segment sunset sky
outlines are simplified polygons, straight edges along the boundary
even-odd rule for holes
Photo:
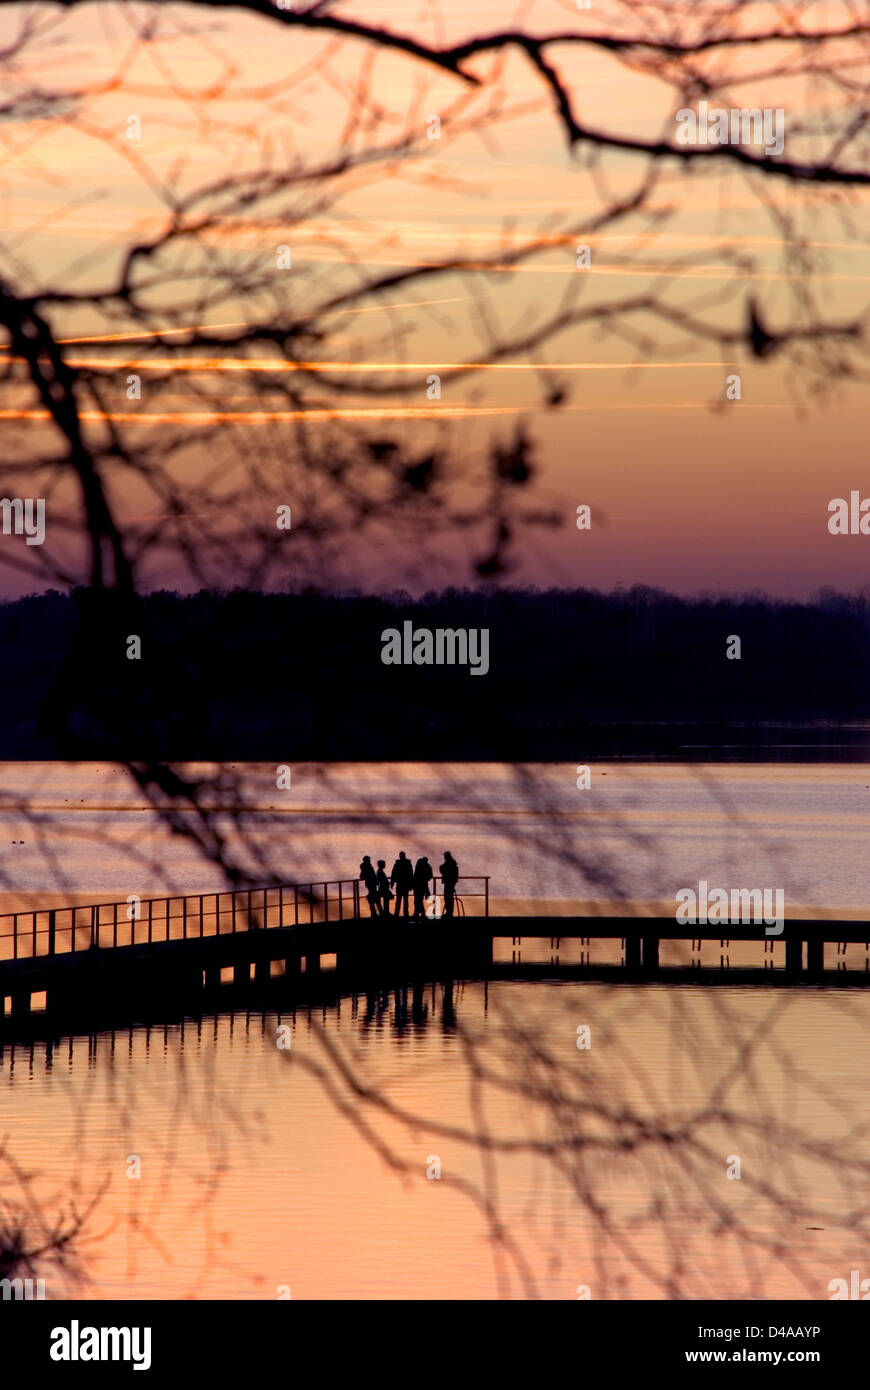
[[[515,50],[473,60],[478,89],[400,54],[378,54],[361,42],[302,32],[227,7],[161,6],[161,33],[143,45],[125,8],[105,4],[52,17],[4,75],[3,102],[37,88],[66,95],[49,113],[28,103],[0,125],[1,273],[24,295],[38,285],[81,292],[113,285],[127,248],[167,227],[167,189],[179,198],[232,172],[299,169],[371,141],[399,140],[440,112],[446,132],[409,157],[384,158],[344,175],[323,204],[305,179],[277,198],[221,214],[191,242],[142,264],[155,278],[154,319],[144,330],[121,306],[51,306],[50,319],[73,367],[114,366],[109,414],[134,445],[157,450],[172,437],[177,478],[199,482],[212,463],[215,433],[263,463],[250,506],[265,518],[279,501],[291,501],[303,517],[314,491],[294,492],[280,461],[297,443],[296,429],[387,432],[416,455],[440,443],[466,471],[454,486],[479,497],[475,474],[491,440],[506,441],[520,422],[531,434],[538,471],[535,501],[564,518],[560,528],[521,527],[510,582],[601,587],[642,583],[679,591],[759,589],[790,596],[866,585],[868,538],[828,534],[828,501],[869,486],[866,382],[821,379],[807,350],[803,366],[695,337],[636,308],[618,320],[577,322],[541,342],[500,357],[494,343],[526,340],[550,315],[651,295],[724,331],[744,326],[749,292],[774,331],[815,313],[834,320],[856,316],[868,298],[870,255],[860,194],[767,180],[728,164],[691,175],[674,159],[660,165],[643,212],[581,235],[609,203],[635,194],[649,166],[634,154],[569,152],[540,77]],[[321,571],[312,549],[296,554],[283,581],[418,590],[469,580],[480,537],[462,530],[431,536],[423,564],[417,539],[383,514]],[[262,345],[246,353],[231,341],[245,323],[268,314],[268,292],[237,299],[219,279],[262,258],[271,267],[280,244],[292,248],[290,300],[294,314],[310,313],[367,279],[455,258],[466,267],[423,276],[322,314],[322,338],[301,351],[302,372]],[[530,31],[637,31],[637,14],[620,5],[524,4],[507,11],[493,0],[471,6],[338,5],[335,12],[443,43],[521,23]],[[586,123],[636,138],[674,137],[675,90],[649,73],[588,47],[558,46],[550,54]],[[8,495],[29,495],[14,462],[63,447],[32,394],[5,383],[0,398],[7,467],[0,484]],[[837,104],[825,81],[800,75],[730,85],[735,104],[783,106],[787,130]],[[114,482],[116,510],[129,523],[160,517],[161,499],[125,473]],[[32,572],[2,566],[0,592],[11,595],[49,584],[31,551]],[[292,376],[305,394],[302,410],[259,395],[258,383]],[[196,325],[226,334],[226,351],[184,350]],[[369,83],[366,125],[342,144],[353,99]],[[169,556],[143,567],[145,584],[182,582]],[[763,75],[796,51],[752,51],[751,70]],[[16,35],[21,16],[3,7],[0,46]],[[142,374],[142,400],[128,403],[123,384],[130,371]],[[577,531],[574,515],[582,502],[592,507],[592,531]],[[725,377],[740,374],[743,399],[725,402]],[[750,5],[743,23],[763,27],[769,7]],[[515,264],[510,250],[538,238],[537,253]],[[21,556],[21,541],[0,537],[0,557]],[[75,507],[75,491],[62,482],[54,505]],[[84,411],[85,429],[101,437],[101,413]],[[430,373],[442,377],[441,401],[426,398]],[[850,12],[831,4],[823,17],[834,28]],[[574,263],[580,241],[592,250],[589,270]],[[125,136],[131,114],[141,121],[141,139]],[[76,554],[65,534],[51,558]],[[565,394],[559,410],[546,404],[551,389]],[[824,51],[856,60],[845,44]],[[452,377],[467,362],[485,368]]]

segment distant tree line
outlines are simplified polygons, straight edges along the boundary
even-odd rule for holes
[[[739,756],[740,746],[773,743],[765,724],[861,721],[870,718],[870,596],[824,593],[807,603],[777,601],[762,596],[679,598],[658,590],[636,588],[623,592],[450,590],[423,598],[245,592],[156,593],[127,599],[89,589],[45,593],[0,605],[4,679],[0,688],[0,755],[7,758],[314,759],[468,759],[526,760],[591,756],[714,756],[681,725],[703,726]],[[408,621],[418,628],[488,628],[490,670],[476,679],[466,666],[384,665],[381,634]],[[740,637],[740,660],[725,655],[733,637]],[[141,657],[130,659],[131,635],[140,638]],[[808,747],[820,740],[796,733]]]

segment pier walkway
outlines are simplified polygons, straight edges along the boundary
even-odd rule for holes
[[[673,917],[507,916],[490,913],[490,878],[462,876],[457,886],[458,916],[413,920],[371,917],[360,880],[336,880],[147,899],[37,910],[0,916],[0,1026],[5,1034],[35,1014],[58,1025],[110,1015],[142,1022],[157,1014],[190,1013],[270,986],[310,997],[341,985],[364,990],[401,979],[613,978],[638,982],[682,977],[697,982],[832,983],[870,984],[870,922],[849,920],[787,920],[781,936],[768,936],[762,924],[683,925]],[[755,971],[729,969],[732,943],[765,942]],[[691,941],[689,963],[678,970],[660,964],[661,942]],[[702,969],[701,953],[711,944],[719,950],[720,970]],[[596,942],[610,942],[608,964],[593,961]],[[846,970],[843,956],[848,944],[861,947]]]

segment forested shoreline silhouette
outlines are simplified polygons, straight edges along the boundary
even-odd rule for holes
[[[783,741],[770,733],[777,724],[795,726],[789,756],[838,756],[828,740],[817,738],[819,723],[840,726],[870,719],[870,594],[823,593],[802,604],[758,595],[683,598],[655,589],[635,588],[607,594],[588,590],[448,590],[427,596],[203,591],[190,595],[164,591],[124,599],[90,589],[34,595],[0,605],[6,677],[1,688],[0,756],[21,758],[134,757],[201,759],[539,759],[593,756],[743,756]],[[489,629],[490,668],[476,679],[467,665],[385,665],[381,634],[409,623],[425,629]],[[869,740],[861,730],[838,730],[840,756],[862,757]],[[128,658],[131,636],[140,638],[141,656]],[[728,654],[740,637],[740,659]]]

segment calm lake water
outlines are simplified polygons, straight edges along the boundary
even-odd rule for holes
[[[866,1239],[870,1098],[866,1084],[870,997],[860,990],[545,983],[433,984],[297,1014],[238,1014],[5,1050],[0,1073],[0,1135],[47,1217],[95,1201],[78,1246],[85,1285],[46,1269],[48,1296],[274,1298],[578,1297],[829,1298],[828,1282],[870,1265]],[[654,767],[598,764],[589,789],[577,790],[575,767],[293,767],[291,790],[277,791],[274,768],[237,768],[249,810],[241,823],[222,813],[230,852],[292,881],[353,874],[361,855],[454,851],[464,873],[490,873],[496,909],[624,903],[642,912],[702,878],[727,886],[783,886],[788,910],[870,913],[870,777],[862,768],[837,765]],[[5,903],[215,888],[221,878],[182,837],[167,834],[118,771],[94,765],[15,765],[2,768]],[[19,1181],[1,1161],[5,1199],[25,1200]]]

